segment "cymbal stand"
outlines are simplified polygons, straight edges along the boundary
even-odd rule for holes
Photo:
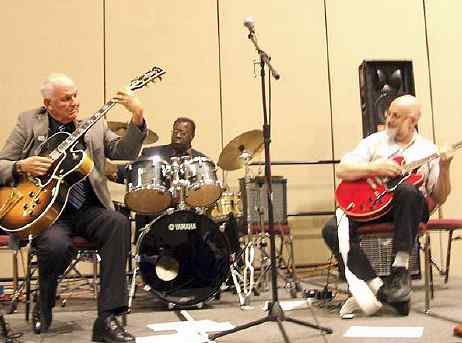
[[[253,263],[255,255],[255,242],[253,238],[250,225],[247,219],[247,239],[245,244],[244,253],[244,266],[242,279],[243,283],[243,293],[242,298],[240,295],[241,306],[245,305],[249,305],[251,293],[254,288],[254,270]],[[244,162],[245,168],[245,180],[246,186],[250,181],[250,171],[249,162],[252,157],[252,155],[246,151],[244,146],[240,146],[239,148],[241,152],[240,159]],[[238,292],[238,286],[236,283],[235,276],[236,275],[232,274],[235,282],[236,288]]]

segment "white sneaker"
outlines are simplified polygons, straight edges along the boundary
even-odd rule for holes
[[[363,308],[358,304],[357,300],[353,297],[349,297],[345,302],[341,308],[339,313],[342,318],[352,318],[352,313],[357,312],[362,310],[365,314],[369,316],[374,314],[383,306],[381,302],[375,301],[373,303],[369,303],[365,307],[363,303]]]
[[[340,315],[340,317],[345,317],[344,316],[353,314],[353,313],[361,310],[359,306],[354,297],[349,297],[344,303],[341,308],[339,313]]]

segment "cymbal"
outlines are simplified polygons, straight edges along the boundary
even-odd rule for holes
[[[127,130],[128,124],[124,122],[112,121],[108,121],[108,127],[118,135],[121,136],[125,135],[125,134]],[[143,144],[151,144],[157,142],[159,138],[157,134],[151,130],[147,128],[147,134],[144,140],[143,139]]]
[[[263,148],[263,132],[260,130],[252,130],[243,133],[236,137],[227,144],[221,153],[219,159],[218,164],[222,169],[231,171],[232,170],[240,169],[243,165],[243,161],[240,157],[241,153],[244,151],[250,154],[250,159],[258,152]]]

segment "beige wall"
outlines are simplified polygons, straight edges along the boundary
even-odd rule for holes
[[[458,1],[426,1],[426,16],[421,0],[400,0],[378,1],[363,0],[289,1],[248,0],[160,1],[140,0],[135,2],[80,0],[59,1],[43,0],[39,3],[18,0],[5,6],[0,16],[3,48],[0,69],[0,108],[3,118],[0,130],[0,143],[4,142],[13,126],[18,112],[40,105],[39,84],[48,73],[58,71],[69,73],[80,86],[83,116],[89,115],[98,109],[110,95],[134,77],[156,64],[168,70],[163,81],[139,92],[144,104],[149,127],[160,135],[160,144],[168,143],[172,121],[179,115],[192,116],[198,127],[195,146],[216,161],[226,143],[243,132],[263,127],[259,67],[252,66],[257,55],[242,24],[244,17],[254,15],[259,43],[272,57],[273,64],[281,74],[280,81],[272,81],[272,133],[271,156],[273,160],[313,160],[339,158],[354,146],[361,137],[361,121],[357,67],[363,59],[413,59],[416,93],[423,103],[424,113],[420,127],[422,133],[430,138],[435,135],[437,143],[452,142],[459,139],[457,98],[462,72],[457,66],[462,57],[458,39],[462,30],[458,15],[462,6]],[[335,181],[332,165],[317,166],[274,166],[272,175],[284,175],[288,180],[288,212],[333,210]],[[329,255],[320,237],[320,230],[327,217],[290,218],[295,238],[297,263],[324,262]],[[462,200],[461,183],[458,178],[462,164],[457,156],[453,170],[453,192],[445,208],[445,216],[458,216],[458,204]],[[237,179],[243,176],[242,170],[220,173],[231,190],[238,191]],[[128,115],[116,107],[107,115],[110,120],[127,121]],[[125,187],[113,185],[114,199],[122,200]],[[454,258],[453,271],[462,275],[462,267]],[[425,19],[427,20],[429,55],[427,51]],[[253,167],[254,174],[262,171]],[[9,274],[6,269],[0,275]]]

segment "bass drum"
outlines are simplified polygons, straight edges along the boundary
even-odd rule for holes
[[[194,210],[177,210],[170,214],[167,213],[157,218],[145,227],[138,241],[137,248],[137,259],[139,269],[145,284],[149,286],[152,293],[166,303],[184,306],[196,305],[207,300],[216,294],[227,277],[229,272],[229,260],[230,250],[227,238],[212,220]]]

